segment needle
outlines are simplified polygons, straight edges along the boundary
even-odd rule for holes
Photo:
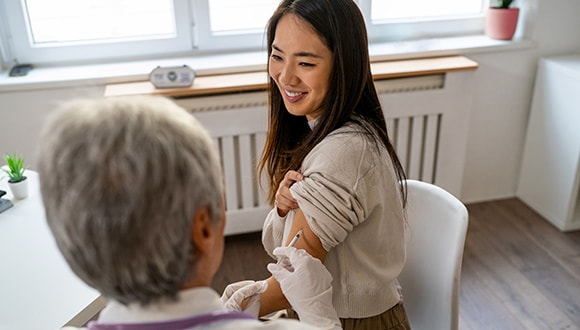
[[[285,256],[283,256],[283,257],[279,259],[277,263],[287,268],[292,268],[292,272],[293,270],[293,269],[287,257]],[[288,247],[293,247],[300,237],[302,233],[302,230],[299,230],[288,245]]]
[[[293,247],[298,240],[302,233],[302,230],[298,231],[297,233],[288,245],[288,247]]]

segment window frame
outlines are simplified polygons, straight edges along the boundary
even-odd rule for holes
[[[221,52],[230,51],[254,51],[266,49],[266,26],[261,30],[255,30],[237,33],[211,33],[209,7],[209,0],[192,0],[192,13],[195,23],[195,49],[201,53]],[[235,48],[231,47],[236,44]]]
[[[109,62],[119,62],[188,56],[220,54],[253,51],[264,51],[266,44],[266,27],[262,30],[255,30],[250,33],[212,34],[210,29],[209,0],[173,0],[176,14],[177,37],[172,39],[157,39],[145,41],[137,41],[115,42],[105,45],[98,43],[79,46],[50,47],[42,46],[33,48],[28,43],[28,30],[22,7],[25,0],[0,0],[0,25],[0,64],[7,66],[15,62],[41,65],[90,64]],[[444,17],[393,21],[373,22],[370,16],[371,0],[357,0],[366,21],[370,44],[473,35],[483,35],[485,7],[489,5],[489,0],[482,0],[482,14],[463,17]]]

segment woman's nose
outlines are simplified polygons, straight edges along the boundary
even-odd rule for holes
[[[292,67],[288,65],[284,65],[281,69],[280,73],[280,77],[279,79],[282,84],[287,85],[291,85],[295,83],[297,79],[297,78],[294,71]]]

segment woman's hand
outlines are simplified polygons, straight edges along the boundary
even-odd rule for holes
[[[290,170],[285,175],[283,179],[280,183],[277,191],[275,195],[275,204],[279,216],[283,217],[291,210],[298,208],[298,204],[290,192],[290,188],[295,182],[303,180],[303,176],[300,172],[296,171]]]

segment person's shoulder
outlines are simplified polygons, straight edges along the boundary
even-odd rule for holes
[[[327,157],[335,161],[342,158],[352,159],[361,157],[368,158],[367,153],[377,150],[376,146],[380,146],[381,142],[375,139],[377,138],[370,134],[359,126],[352,124],[347,124],[333,131],[328,135],[313,149],[312,154],[316,156],[316,158]]]
[[[346,147],[350,146],[354,147],[358,147],[364,145],[368,143],[370,138],[366,132],[361,128],[351,124],[348,124],[336,129],[327,135],[323,140],[318,146],[328,148],[329,146],[334,147],[339,146]]]
[[[354,134],[348,133],[342,134],[338,133],[330,135],[315,147],[304,160],[302,166],[303,174],[306,175],[316,172],[324,173],[328,177],[332,176],[337,179],[349,181],[354,180],[362,173],[367,173],[369,168],[376,162],[372,146],[359,134]],[[361,163],[364,158],[365,162]]]
[[[362,136],[361,134],[365,131],[362,127],[353,123],[348,123],[332,131],[328,136],[328,138],[343,138],[357,136]]]

